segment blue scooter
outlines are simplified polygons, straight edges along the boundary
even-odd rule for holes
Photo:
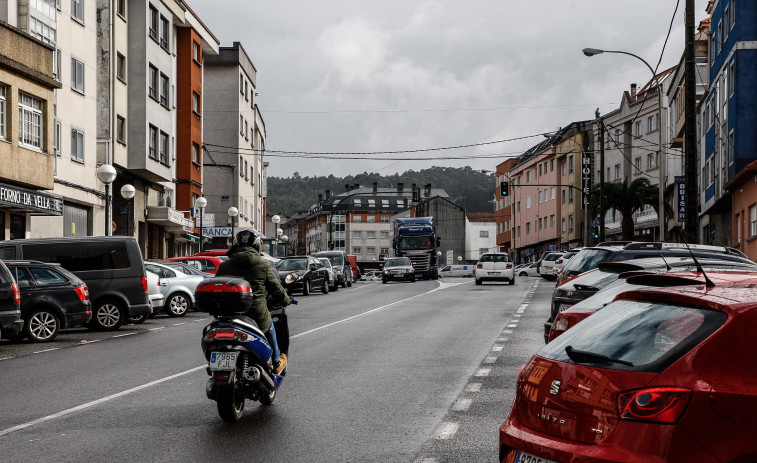
[[[275,373],[271,357],[273,350],[269,341],[254,320],[244,315],[250,308],[253,296],[249,283],[245,280],[235,277],[216,277],[205,280],[198,285],[195,293],[198,309],[211,315],[216,319],[203,329],[202,350],[208,362],[207,372],[210,377],[206,386],[207,398],[216,401],[219,415],[225,422],[234,422],[240,419],[243,413],[245,400],[257,400],[263,405],[271,405],[286,373],[286,366],[280,374]],[[289,337],[284,306],[271,310],[280,350],[287,355]]]

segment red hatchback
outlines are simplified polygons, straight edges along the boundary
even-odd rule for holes
[[[753,328],[757,325],[757,284],[729,284],[711,287],[696,285],[622,292],[618,299],[548,344],[525,365],[519,376],[515,401],[509,417],[500,428],[499,461],[504,462],[687,462],[757,462],[757,370],[754,366],[757,343]]]
[[[219,266],[224,261],[229,259],[225,256],[197,255],[194,256],[176,257],[165,259],[168,261],[175,261],[182,262],[195,268],[201,271],[215,275]]]

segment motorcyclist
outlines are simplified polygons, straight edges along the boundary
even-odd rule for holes
[[[265,334],[273,349],[272,361],[277,375],[285,368],[287,361],[286,354],[281,352],[277,341],[275,328],[266,301],[269,296],[277,305],[284,306],[288,305],[293,301],[281,284],[279,278],[273,271],[269,263],[262,258],[260,253],[262,244],[261,235],[253,229],[246,228],[238,232],[235,238],[235,243],[227,253],[229,259],[221,263],[215,276],[235,276],[243,278],[250,283],[253,294],[253,303],[247,315],[255,320],[258,326]]]

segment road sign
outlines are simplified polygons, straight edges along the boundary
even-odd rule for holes
[[[549,245],[549,251],[555,251],[556,249],[556,245]]]
[[[597,218],[596,216],[592,222],[592,226],[600,226],[600,218],[598,215]]]

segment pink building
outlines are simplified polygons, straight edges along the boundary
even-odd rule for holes
[[[556,149],[551,140],[546,140],[523,154],[509,172],[513,187],[513,220],[512,247],[515,251],[515,259],[519,262],[532,262],[538,260],[543,252],[560,248],[561,199],[560,170],[556,158]]]

